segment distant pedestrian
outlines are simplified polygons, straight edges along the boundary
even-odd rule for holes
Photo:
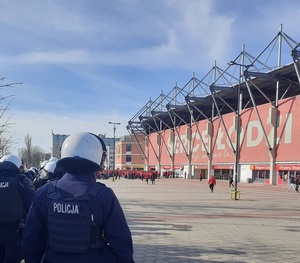
[[[184,173],[184,177],[186,180],[186,170]]]
[[[231,174],[229,177],[229,187],[232,187],[230,186],[234,187],[233,181],[233,177]]]
[[[152,184],[155,184],[156,175],[155,172],[152,172],[151,176],[151,180]]]
[[[208,182],[209,187],[211,191],[212,194],[214,190],[214,186],[216,185],[216,180],[213,174],[209,179]]]
[[[200,181],[200,183],[203,179],[203,175],[201,171],[199,175]]]
[[[149,170],[146,174],[145,178],[146,180],[147,185],[151,176],[151,172]]]
[[[300,177],[299,175],[296,175],[295,184],[296,184],[295,191],[298,192],[299,192]]]
[[[287,191],[289,192],[290,189],[293,188],[295,192],[296,190],[296,181],[294,176],[293,175],[290,179],[290,185]]]

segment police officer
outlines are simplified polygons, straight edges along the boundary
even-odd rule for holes
[[[32,167],[25,172],[25,168],[24,165],[22,165],[20,171],[20,172],[26,176],[33,182],[35,179],[39,174],[39,172],[37,168],[36,167]]]
[[[51,161],[49,161],[43,166],[39,172],[39,174],[35,179],[33,182],[34,185],[37,190],[39,188],[48,182],[56,178],[60,178],[61,176],[61,174],[58,168],[57,167],[57,161],[55,160]]]
[[[21,237],[24,220],[33,199],[35,189],[30,179],[29,179],[23,174],[21,174],[19,169],[22,163],[20,157],[13,155],[5,155],[0,160],[0,262],[4,262],[15,263],[20,262],[22,258],[21,253]]]
[[[25,224],[23,239],[23,249],[26,263],[52,262],[59,263],[70,262],[74,263],[85,262],[106,262],[133,263],[133,245],[131,233],[126,221],[125,216],[118,200],[113,191],[103,184],[96,182],[95,172],[101,170],[106,156],[106,148],[100,137],[90,133],[77,133],[67,137],[62,145],[61,158],[56,164],[66,172],[62,178],[46,184],[37,190]]]

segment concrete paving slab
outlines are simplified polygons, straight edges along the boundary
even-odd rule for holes
[[[122,205],[132,233],[134,244],[134,257],[136,263],[155,262],[201,262],[205,263],[212,262],[238,262],[242,263],[277,262],[299,262],[300,227],[299,194],[293,191],[287,192],[288,186],[274,186],[251,183],[238,183],[238,189],[241,193],[240,200],[232,200],[230,194],[233,189],[228,187],[228,182],[218,181],[214,193],[210,192],[206,180],[201,181],[177,178],[171,179],[157,179],[155,185],[139,180],[129,180],[121,178],[121,180],[102,180],[101,182],[112,188],[118,197]]]

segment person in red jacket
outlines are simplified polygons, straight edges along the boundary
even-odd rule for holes
[[[145,179],[146,177],[146,182],[148,185],[149,180],[151,176],[151,172],[149,170],[146,174]]]
[[[209,178],[208,183],[209,187],[211,191],[212,194],[214,190],[214,186],[216,185],[216,180],[214,176],[213,175]]]
[[[200,179],[200,183],[203,179],[203,175],[201,171],[200,172],[199,177]]]

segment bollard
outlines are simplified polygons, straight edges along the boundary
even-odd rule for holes
[[[240,193],[241,195],[240,191],[236,191],[232,190],[231,192],[230,190],[230,197],[232,200],[240,200]],[[236,195],[236,199],[235,198]]]

